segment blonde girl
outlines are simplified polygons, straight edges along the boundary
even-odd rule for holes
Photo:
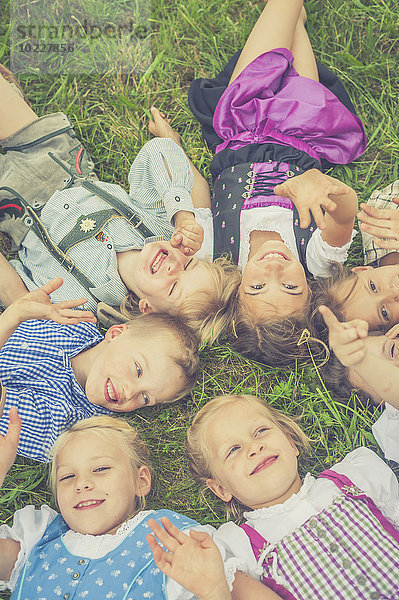
[[[165,580],[154,564],[152,554],[145,540],[148,530],[148,520],[152,517],[167,516],[180,530],[196,525],[195,521],[172,512],[144,510],[146,497],[151,488],[151,467],[148,450],[133,428],[123,420],[106,416],[97,416],[79,422],[59,437],[53,447],[50,485],[59,513],[44,504],[38,511],[31,505],[15,512],[13,527],[2,525],[0,530],[0,589],[13,589],[12,598],[110,598],[142,600],[146,598],[192,598],[190,594],[169,578]],[[14,407],[10,414],[10,427],[7,435],[0,438],[0,483],[14,461],[21,422]]]
[[[309,440],[295,422],[257,397],[243,395],[216,397],[200,410],[188,431],[187,446],[191,466],[195,476],[225,502],[230,514],[243,521],[240,526],[230,522],[223,525],[214,537],[215,542],[222,545],[230,557],[225,564],[228,571],[241,570],[259,579],[285,599],[309,600],[393,598],[399,592],[399,577],[397,567],[399,559],[399,488],[395,475],[383,461],[369,449],[357,448],[338,463],[315,478],[308,473],[302,481],[298,473],[297,457],[309,448]]]

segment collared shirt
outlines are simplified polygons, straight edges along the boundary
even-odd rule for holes
[[[172,223],[174,215],[181,210],[194,212],[190,194],[193,182],[193,174],[187,158],[181,148],[170,139],[155,138],[145,144],[138,154],[131,167],[128,179],[130,185],[129,194],[118,185],[102,182],[96,183],[136,212],[155,236],[146,239],[122,218],[114,218],[105,225],[99,235],[86,240],[71,248],[68,255],[79,269],[94,283],[91,291],[98,300],[114,306],[120,304],[128,292],[118,273],[117,252],[143,248],[145,243],[163,239],[169,240],[174,230]],[[73,275],[64,270],[33,232],[29,232],[23,241],[19,255],[20,261],[10,261],[30,291],[61,275],[64,281],[64,285],[51,296],[53,302],[89,296]],[[41,211],[41,220],[52,240],[57,244],[68,234],[81,216],[109,208],[107,203],[81,186],[56,191]],[[96,302],[91,297],[85,307],[91,310],[96,310]]]
[[[48,459],[48,452],[60,433],[77,421],[98,414],[111,414],[107,409],[91,404],[77,381],[69,359],[85,350],[98,344],[103,338],[96,326],[90,323],[80,323],[76,325],[63,325],[48,321],[30,320],[20,325],[0,350],[0,378],[6,389],[6,402],[0,422],[0,433],[5,435],[8,429],[10,408],[15,405],[22,420],[22,429],[17,453],[45,463]]]

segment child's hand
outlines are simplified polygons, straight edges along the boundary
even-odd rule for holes
[[[303,174],[286,180],[283,184],[277,185],[274,189],[274,194],[284,197],[290,198],[297,208],[300,220],[300,224],[301,228],[308,227],[311,221],[311,213],[312,213],[318,228],[322,230],[325,228],[325,220],[322,208],[329,213],[333,213],[337,206],[336,202],[331,199],[329,195],[348,195],[352,189],[341,182],[325,175],[316,169],[311,169]]]
[[[149,121],[148,126],[150,133],[157,137],[165,138],[169,138],[176,142],[179,145],[181,145],[181,138],[179,134],[174,130],[170,124],[170,119],[166,119],[164,114],[159,111],[156,107],[151,107],[151,113],[154,120],[153,121]]]
[[[319,309],[329,330],[329,345],[340,362],[346,367],[352,367],[361,362],[366,356],[366,345],[364,340],[368,335],[368,322],[358,319],[347,322],[339,322],[337,318],[334,314],[328,307],[321,305]]]
[[[9,425],[7,433],[4,437],[0,433],[0,486],[1,486],[7,473],[13,464],[14,463],[18,446],[22,422],[15,407],[11,407],[9,414]]]
[[[399,323],[398,323],[388,330],[384,335],[390,339],[393,339],[399,336]]]
[[[375,243],[379,248],[394,250],[399,250],[399,210],[373,208],[363,202],[360,206],[362,210],[356,215],[360,222],[359,226],[361,230],[376,237]],[[395,198],[391,201],[399,206],[399,199]]]
[[[226,600],[231,598],[225,576],[223,562],[219,550],[208,533],[191,530],[190,535],[186,535],[173,525],[168,518],[162,517],[161,521],[163,526],[152,519],[147,522],[155,535],[167,550],[163,549],[153,535],[149,534],[146,538],[152,550],[157,567],[166,575],[174,579],[181,585],[192,592],[200,600]]]
[[[175,214],[174,218],[175,230],[171,239],[171,245],[176,248],[182,251],[186,256],[190,256],[194,254],[201,248],[204,237],[204,232],[202,227],[195,219],[193,213],[186,211],[180,211]]]
[[[19,323],[31,319],[48,319],[63,324],[78,324],[80,321],[96,323],[96,319],[92,311],[76,310],[71,309],[87,302],[87,299],[83,298],[76,300],[70,300],[52,304],[50,298],[50,294],[56,290],[62,285],[63,281],[61,277],[50,281],[41,287],[19,298],[10,305],[3,314],[11,312],[17,316]]]

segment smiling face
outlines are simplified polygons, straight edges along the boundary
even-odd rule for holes
[[[215,283],[211,273],[204,262],[194,257],[187,257],[179,250],[173,248],[169,242],[163,241],[146,244],[136,259],[131,283],[127,286],[133,290],[140,299],[139,307],[142,313],[153,312],[166,312],[172,314],[176,314],[182,302],[191,296],[198,295],[200,292],[215,295]]]
[[[398,369],[393,369],[389,372],[392,378],[393,388],[399,389],[399,337],[395,337],[399,332],[398,326],[395,326],[384,335],[369,335],[365,340],[367,351],[370,355],[374,356],[378,359],[385,361]],[[367,382],[352,368],[348,368],[348,380],[353,386],[366,392],[375,403],[379,404],[381,401],[379,394],[373,390]]]
[[[372,267],[357,267],[352,271],[356,272],[357,280],[353,289],[345,303],[342,310],[345,320],[362,319],[368,322],[370,329],[386,329],[399,321],[399,265],[391,265],[373,269]],[[348,281],[340,288],[340,295],[343,299],[349,292],[353,285],[353,281]]]
[[[70,528],[74,531],[84,534],[98,535],[115,533],[122,523],[135,512],[137,495],[146,495],[151,489],[151,476],[147,467],[141,467],[134,474],[131,464],[118,444],[92,431],[75,432],[71,439],[59,452],[56,458],[56,486],[57,500],[61,514]]]
[[[233,496],[244,505],[254,509],[282,503],[301,488],[301,482],[297,470],[297,461],[298,451],[294,443],[268,418],[260,411],[248,409],[248,405],[235,401],[216,412],[208,423],[204,437],[204,442],[212,459],[213,479],[208,479],[207,484],[210,489],[225,502],[229,502]]]
[[[290,252],[285,244],[276,240],[271,240],[264,243],[261,247],[250,259],[244,269],[240,291],[240,300],[247,308],[258,322],[270,317],[287,315],[302,309],[308,298],[309,292],[305,272],[299,260]]]
[[[127,412],[146,406],[152,406],[156,404],[172,400],[177,397],[185,385],[186,381],[182,368],[174,361],[171,349],[175,350],[177,356],[179,343],[173,333],[167,332],[158,333],[154,331],[146,335],[134,331],[134,326],[130,327],[126,325],[115,325],[108,330],[105,336],[105,340],[96,347],[86,352],[95,351],[94,358],[88,367],[84,387],[87,398],[92,403],[117,412]]]

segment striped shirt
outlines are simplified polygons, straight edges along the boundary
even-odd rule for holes
[[[128,193],[118,185],[101,182],[97,184],[135,211],[155,236],[146,239],[122,218],[114,218],[104,225],[101,234],[81,242],[69,250],[68,254],[75,264],[93,283],[91,291],[96,298],[111,305],[119,305],[128,292],[118,273],[116,253],[143,247],[145,243],[163,239],[169,240],[174,230],[173,217],[179,210],[194,211],[190,194],[193,182],[193,175],[187,158],[181,148],[170,139],[154,138],[143,146],[132,165],[128,177],[130,188]],[[19,251],[19,261],[10,261],[30,291],[61,275],[64,280],[63,286],[52,294],[52,302],[89,296],[83,286],[54,259],[43,244],[33,232],[28,232]],[[41,220],[53,242],[59,244],[81,216],[109,208],[107,203],[81,186],[55,192],[41,211]],[[96,310],[96,301],[91,297],[85,307],[91,310]]]
[[[6,400],[3,415],[0,419],[0,433],[4,435],[7,431],[9,420],[8,416],[10,407],[15,405],[22,420],[22,430],[17,453],[42,462],[48,461],[48,452],[60,433],[77,421],[98,414],[111,414],[107,409],[91,404],[77,381],[69,359],[97,344],[103,339],[96,326],[90,323],[82,323],[75,325],[63,325],[48,321],[30,320],[20,325],[0,350],[0,378],[6,389]]]

